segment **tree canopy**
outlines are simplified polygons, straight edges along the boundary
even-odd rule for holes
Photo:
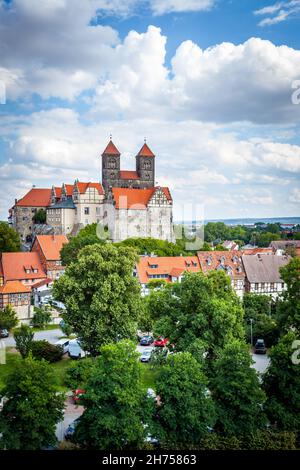
[[[271,362],[263,378],[263,385],[268,398],[265,407],[269,419],[278,429],[290,431],[295,431],[299,433],[300,429],[300,343],[299,338],[294,332],[290,331],[280,339],[277,345],[272,348],[269,354]]]
[[[234,341],[231,343],[226,344],[223,350],[219,352],[219,356],[214,365],[214,377],[211,381],[211,388],[212,394],[216,407],[217,417],[216,430],[227,435],[233,435],[237,436],[250,434],[258,429],[262,428],[266,421],[262,408],[265,398],[265,394],[260,388],[258,376],[256,370],[251,367],[252,360],[246,345],[238,341]]]
[[[76,429],[75,440],[88,448],[93,449],[105,450],[109,449],[118,450],[123,449],[142,448],[147,434],[145,418],[145,412],[148,408],[149,404],[146,393],[141,384],[140,372],[141,366],[138,360],[139,356],[134,343],[125,340],[114,344],[109,344],[102,347],[93,367],[86,385],[86,392],[81,400],[84,407],[84,412]]]
[[[287,331],[291,328],[295,329],[300,334],[300,257],[295,257],[285,266],[280,269],[281,278],[287,284],[287,289],[283,296],[283,300],[278,305],[278,311],[279,321],[282,328]]]
[[[0,253],[3,252],[15,252],[20,251],[20,238],[18,233],[6,223],[4,222],[0,222]]]
[[[128,247],[116,247],[111,244],[87,246],[80,251],[76,262],[70,264],[63,275],[54,283],[53,292],[56,299],[62,301],[66,307],[63,317],[66,323],[70,325],[80,338],[85,349],[93,355],[98,355],[100,346],[106,343],[117,341],[123,338],[132,338],[136,336],[137,324],[141,306],[140,295],[140,287],[136,278],[132,275],[137,256],[134,250]]]
[[[98,237],[97,232],[97,224],[95,223],[86,226],[80,230],[78,234],[70,239],[69,243],[64,245],[61,251],[61,260],[63,265],[67,266],[77,259],[77,257],[80,250],[86,246],[95,244],[100,245],[104,244],[104,240]]]
[[[190,353],[183,352],[169,356],[157,378],[157,392],[160,399],[160,404],[157,410],[158,435],[161,442],[165,445],[178,447],[183,446],[199,444],[201,438],[208,434],[210,428],[214,425],[215,419],[214,406],[207,387],[207,379],[199,363],[193,357]]]
[[[0,448],[11,450],[36,450],[56,443],[56,437],[55,435],[56,425],[63,417],[64,395],[57,394],[55,378],[48,364],[44,361],[37,361],[30,356],[18,363],[8,376],[2,394],[6,399],[0,415]]]
[[[148,307],[150,313],[156,321],[154,327],[155,333],[169,338],[170,342],[175,344],[176,351],[184,351],[189,350],[194,342],[200,338],[206,345],[206,350],[211,358],[215,355],[217,350],[223,347],[231,338],[244,338],[243,319],[243,311],[240,302],[230,284],[230,278],[223,272],[218,271],[205,275],[201,273],[186,273],[181,283],[170,284],[158,291],[152,291],[149,296]]]

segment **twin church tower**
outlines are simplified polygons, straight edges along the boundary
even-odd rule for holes
[[[120,165],[120,157],[121,155],[119,151],[112,141],[111,139],[110,141],[102,154],[102,185],[106,195],[112,187],[121,188],[146,189],[155,187],[155,156],[148,146],[145,142],[141,149],[136,156],[136,171],[121,170]]]

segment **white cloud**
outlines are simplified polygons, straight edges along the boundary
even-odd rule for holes
[[[274,215],[274,211],[293,214],[286,193],[286,180],[290,182],[290,187],[297,186],[297,176],[295,165],[299,165],[299,147],[269,141],[249,139],[241,139],[220,126],[193,121],[183,121],[177,122],[157,118],[94,122],[88,125],[81,123],[79,114],[69,109],[58,108],[50,111],[37,112],[27,116],[3,119],[6,138],[10,145],[7,162],[0,167],[1,180],[0,197],[5,203],[5,210],[0,217],[4,218],[15,197],[21,197],[33,184],[49,187],[53,184],[59,185],[63,182],[72,183],[75,178],[96,181],[101,179],[101,163],[100,156],[112,131],[114,141],[121,152],[121,164],[123,169],[133,169],[135,164],[135,156],[143,142],[143,137],[147,135],[147,142],[156,155],[156,179],[161,185],[169,185],[177,208],[183,201],[199,205],[205,204],[206,217],[242,216],[241,209],[248,210],[249,205],[256,215]],[[289,167],[291,161],[295,166]]]
[[[261,16],[267,15],[267,17],[259,22],[259,26],[269,26],[280,23],[296,15],[300,12],[300,0],[292,0],[286,1],[277,2],[274,4],[254,11],[254,14]]]
[[[289,201],[292,203],[296,204],[300,204],[300,189],[298,188],[294,188],[291,193],[289,197]]]
[[[300,77],[300,51],[284,46],[276,46],[269,41],[253,38],[242,44],[223,43],[204,50],[191,41],[184,41],[178,48],[172,60],[171,69],[166,64],[166,49],[167,39],[158,27],[150,26],[144,34],[131,30],[121,43],[117,32],[108,26],[90,26],[89,22],[97,10],[108,8],[109,2],[97,0],[54,0],[41,3],[36,0],[14,0],[12,9],[0,8],[0,40],[2,51],[0,78],[7,82],[7,98],[27,97],[35,93],[46,99],[52,97],[73,100],[84,91],[89,91],[91,114],[94,119],[104,114],[112,118],[132,118],[148,116],[160,116],[166,119],[194,119],[217,122],[249,121],[261,123],[272,122],[293,122],[300,117],[300,107],[291,103],[292,82]],[[117,9],[122,2],[116,2],[111,6]]]
[[[215,4],[217,0],[150,0],[150,6],[155,15],[162,15],[166,13],[177,12],[186,12],[205,11],[211,9]]]

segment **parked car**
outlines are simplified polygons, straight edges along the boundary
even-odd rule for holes
[[[154,346],[157,347],[165,347],[169,342],[168,338],[158,337],[154,342]]]
[[[81,345],[79,339],[77,338],[78,339],[70,340],[69,342],[68,355],[73,359],[79,359],[85,357],[86,355],[85,351],[81,348]]]
[[[151,358],[152,352],[152,348],[145,348],[143,352],[142,353],[140,360],[142,362],[149,362]]]
[[[254,347],[254,353],[257,354],[266,354],[266,348],[265,343],[263,339],[257,339],[257,340]]]
[[[0,329],[0,338],[5,338],[9,337],[9,333],[7,329]]]
[[[80,418],[78,418],[72,422],[67,428],[64,434],[65,441],[66,440],[72,440],[73,437],[75,432],[76,426],[78,425],[79,421]]]
[[[140,345],[143,346],[150,346],[153,342],[154,340],[152,336],[148,335],[144,336],[143,336],[140,341]]]
[[[66,338],[65,339],[61,339],[56,342],[55,345],[57,346],[61,346],[63,351],[63,354],[66,354],[69,350],[69,346],[70,340]]]
[[[84,389],[75,389],[73,392],[73,393],[72,397],[75,404],[79,404],[78,403],[83,395],[86,393]]]

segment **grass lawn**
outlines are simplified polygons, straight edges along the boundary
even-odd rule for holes
[[[158,375],[160,371],[160,367],[156,366],[156,369],[150,368],[150,365],[146,363],[141,363],[142,369],[142,373],[141,377],[142,383],[145,388],[151,388],[155,390],[155,382]]]
[[[10,374],[18,363],[22,361],[21,357],[18,353],[6,352],[6,364],[0,364],[0,391],[4,387],[6,378],[8,374]],[[55,373],[55,375],[57,378],[58,387],[60,391],[67,391],[67,388],[64,383],[64,379],[65,373],[67,368],[77,361],[71,360],[68,356],[57,362],[51,364],[51,367]]]

